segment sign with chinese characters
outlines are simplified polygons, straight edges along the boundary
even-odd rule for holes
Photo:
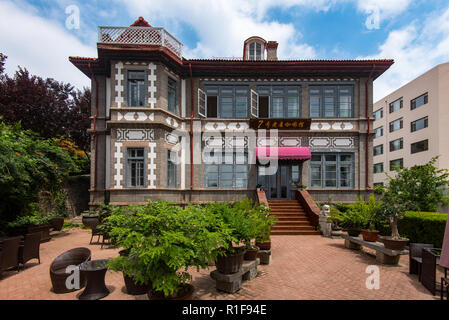
[[[310,130],[311,123],[311,119],[300,119],[296,118],[278,119],[250,119],[250,128],[255,130],[262,129],[271,130],[269,129],[288,130]]]

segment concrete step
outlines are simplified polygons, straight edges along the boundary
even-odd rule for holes
[[[273,236],[278,235],[320,235],[320,232],[316,231],[300,231],[282,230],[278,230],[274,231],[271,231],[271,235]]]
[[[310,225],[290,225],[284,226],[286,225],[281,226],[275,225],[271,228],[272,231],[281,230],[315,230],[315,228]]]
[[[293,220],[289,219],[291,220],[278,220],[274,226],[310,226],[310,225],[309,221],[305,220]]]

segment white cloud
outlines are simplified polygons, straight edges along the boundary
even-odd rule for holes
[[[19,6],[10,1],[1,1],[0,6],[0,40],[1,46],[0,51],[8,56],[6,64],[6,71],[9,75],[13,75],[19,65],[28,69],[31,73],[44,77],[51,77],[59,81],[69,82],[79,88],[90,85],[89,79],[68,61],[68,56],[79,56],[96,57],[96,51],[94,47],[90,47],[83,44],[68,30],[62,24],[39,17],[39,11],[34,7],[23,4]],[[63,10],[60,14],[64,14]]]
[[[370,13],[375,9],[379,10],[381,20],[394,16],[406,10],[410,4],[412,0],[357,0],[357,9],[365,13]]]
[[[145,2],[137,0],[118,0],[126,6],[131,16],[137,16],[141,15],[147,17],[150,23],[157,23],[176,34],[180,27],[179,21],[185,22],[192,27],[199,40],[193,48],[185,47],[184,56],[188,58],[204,58],[241,56],[243,52],[243,41],[250,36],[257,35],[269,40],[274,40],[279,42],[278,54],[279,58],[284,59],[290,58],[303,59],[315,58],[316,54],[314,49],[306,43],[301,43],[301,35],[292,24],[267,21],[266,14],[268,9],[279,4],[266,0],[239,1],[235,0],[219,1],[199,0],[190,2],[182,0],[154,0],[150,2]],[[290,0],[278,6],[285,7],[300,4],[308,4],[317,10],[325,10],[332,1],[326,0],[315,1],[309,0]]]
[[[401,29],[392,31],[383,44],[379,46],[378,53],[368,57],[358,57],[361,58],[391,58],[395,60],[395,64],[383,75],[375,82],[374,91],[374,96],[375,102],[424,73],[433,67],[449,60],[449,7],[441,14],[438,12],[433,14],[423,21],[416,21]]]

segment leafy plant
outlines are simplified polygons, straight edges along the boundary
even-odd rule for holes
[[[110,216],[106,218],[104,224],[110,228],[109,233],[116,245],[121,247],[128,252],[127,256],[118,257],[110,261],[109,265],[113,270],[122,271],[140,284],[152,283],[153,290],[163,293],[166,297],[175,293],[182,285],[191,280],[191,276],[188,272],[188,267],[208,268],[208,262],[215,259],[218,253],[216,249],[222,247],[227,248],[231,239],[231,231],[219,216],[198,206],[192,206],[182,209],[168,202],[158,201],[150,202],[143,206],[114,207]]]
[[[45,140],[39,137],[34,132],[22,130],[20,124],[10,126],[2,122],[0,124],[0,197],[2,200],[0,203],[0,221],[3,226],[15,219],[18,216],[25,215],[30,203],[37,202],[39,192],[44,190],[54,194],[63,189],[66,180],[70,172],[75,172],[77,169],[76,165],[71,158],[57,143],[54,139],[49,139]]]
[[[410,168],[395,168],[396,173],[395,177],[387,175],[389,180],[387,186],[380,186],[375,190],[382,195],[382,204],[381,213],[384,218],[389,220],[391,226],[392,236],[393,239],[401,239],[398,228],[398,222],[403,218],[406,211],[436,211],[439,204],[444,205],[449,204],[449,195],[446,188],[449,184],[449,171],[445,169],[437,169],[434,164],[439,157],[434,157],[426,165],[416,165]]]

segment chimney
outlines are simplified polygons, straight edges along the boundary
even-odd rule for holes
[[[278,42],[274,41],[268,41],[267,46],[267,60],[272,61],[276,61],[278,60],[277,53]]]

